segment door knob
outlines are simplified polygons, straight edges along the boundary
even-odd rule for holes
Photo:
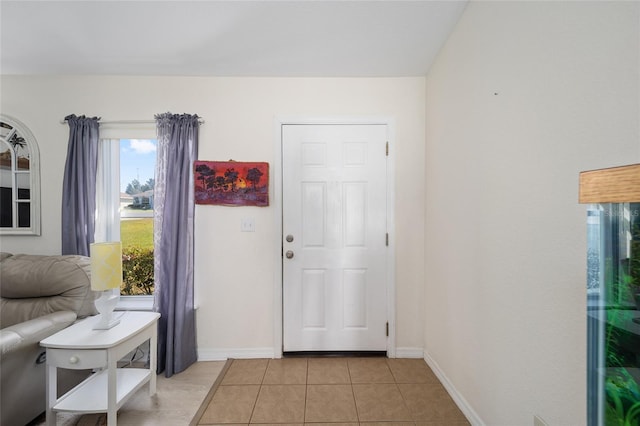
[[[285,256],[289,259],[293,258],[294,256],[294,255],[293,251],[289,250],[285,253]]]
[[[290,234],[286,236],[286,241],[288,242],[292,242],[294,239],[293,235],[290,235]]]

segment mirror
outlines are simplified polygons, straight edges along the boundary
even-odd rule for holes
[[[0,235],[40,235],[40,187],[39,164],[39,151],[35,138],[26,126],[19,121],[6,115],[0,114]]]

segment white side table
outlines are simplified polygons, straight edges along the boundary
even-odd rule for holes
[[[98,316],[87,318],[41,341],[40,345],[46,348],[46,396],[47,401],[46,418],[47,426],[56,426],[56,412],[61,411],[88,413],[107,412],[107,426],[115,426],[117,422],[117,410],[125,403],[127,399],[148,382],[150,396],[156,393],[157,331],[157,324],[160,314],[153,312],[141,312],[125,311],[121,317],[121,323],[108,330],[92,330]],[[101,369],[58,399],[57,397],[57,368],[76,369]],[[149,369],[131,368],[117,368],[117,361],[147,340],[150,340],[150,356]]]

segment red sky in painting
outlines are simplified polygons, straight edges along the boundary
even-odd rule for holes
[[[258,168],[263,173],[258,184],[259,187],[265,186],[268,182],[269,178],[268,173],[268,163],[264,162],[233,162],[201,161],[196,161],[194,164],[194,170],[198,165],[203,164],[207,165],[210,168],[215,171],[215,176],[224,176],[225,171],[232,168],[239,173],[240,178],[245,179],[249,169]],[[203,189],[202,184],[202,180],[198,179],[199,173],[195,172],[195,184],[197,188]],[[250,185],[248,181],[246,185]]]

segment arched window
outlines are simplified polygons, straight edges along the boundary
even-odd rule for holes
[[[0,235],[40,235],[40,194],[39,151],[35,138],[25,125],[13,118],[0,114]]]

